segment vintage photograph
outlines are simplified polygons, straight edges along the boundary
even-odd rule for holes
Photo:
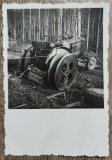
[[[103,60],[104,55],[103,46],[103,8],[51,8],[45,9],[39,8],[41,9],[7,9],[7,25],[8,45],[7,52],[8,74],[8,108],[11,109],[94,109],[92,108],[104,109],[104,81],[103,77],[104,73]]]

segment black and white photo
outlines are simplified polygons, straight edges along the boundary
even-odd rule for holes
[[[86,108],[104,108],[103,64],[103,8],[56,8],[52,9],[8,9],[7,12],[8,36],[8,48],[7,52],[8,64],[8,105],[10,109],[57,109],[61,108],[65,109]]]
[[[109,95],[108,86],[109,81],[108,62],[109,34],[109,3],[76,3],[50,4],[32,3],[20,4],[12,3],[12,4],[3,4],[3,55],[4,59],[3,66],[4,81],[3,85],[4,89],[5,117],[4,115],[5,137],[5,155],[28,155],[32,156],[47,155],[81,156],[94,156],[105,157],[109,155],[109,112],[108,99]]]

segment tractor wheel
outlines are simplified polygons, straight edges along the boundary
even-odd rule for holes
[[[28,49],[30,50],[24,50],[23,57],[22,55],[21,61],[21,65],[20,63],[21,67],[21,70],[22,72],[26,70],[30,62],[32,51],[33,48]]]
[[[68,89],[72,86],[76,79],[77,73],[78,63],[77,65],[77,60],[76,56],[72,55],[74,54],[67,53],[69,54],[64,55],[59,62],[56,68],[55,75],[55,84],[57,89],[60,90],[64,90]]]
[[[96,58],[92,57],[89,57],[86,63],[86,69],[90,71],[94,69],[95,69],[96,65]]]
[[[103,89],[94,88],[90,88],[86,90],[85,93],[84,103],[89,107],[87,108],[103,108],[104,106],[104,96]]]
[[[49,65],[48,72],[48,81],[50,85],[56,87],[55,84],[55,74],[56,68],[60,60],[65,54],[64,53],[60,53],[62,54],[55,55],[52,59]]]

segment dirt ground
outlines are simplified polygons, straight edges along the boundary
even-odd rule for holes
[[[69,108],[64,106],[67,105],[67,104],[79,101],[82,102],[81,104],[70,108],[93,108],[90,106],[88,106],[83,103],[84,95],[85,97],[85,92],[87,89],[88,88],[103,88],[103,78],[102,71],[100,70],[95,69],[94,71],[88,71],[83,67],[79,67],[79,71],[75,82],[73,86],[63,95],[63,94],[53,99],[47,99],[47,97],[60,92],[55,89],[51,88],[47,82],[46,82],[42,84],[41,85],[35,82],[24,77],[21,77],[19,73],[18,75],[16,71],[17,70],[17,66],[13,66],[15,65],[11,66],[10,66],[8,78],[8,92],[9,108],[12,109],[50,109],[50,108],[54,109],[58,108],[64,108],[62,109]],[[65,96],[66,94],[66,98]]]

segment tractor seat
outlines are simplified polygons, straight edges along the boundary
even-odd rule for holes
[[[51,49],[50,44],[49,42],[39,41],[41,42],[33,41],[32,40],[32,44],[34,48],[35,51],[36,49],[36,52],[42,54],[40,55],[45,55],[49,54],[49,50]]]

